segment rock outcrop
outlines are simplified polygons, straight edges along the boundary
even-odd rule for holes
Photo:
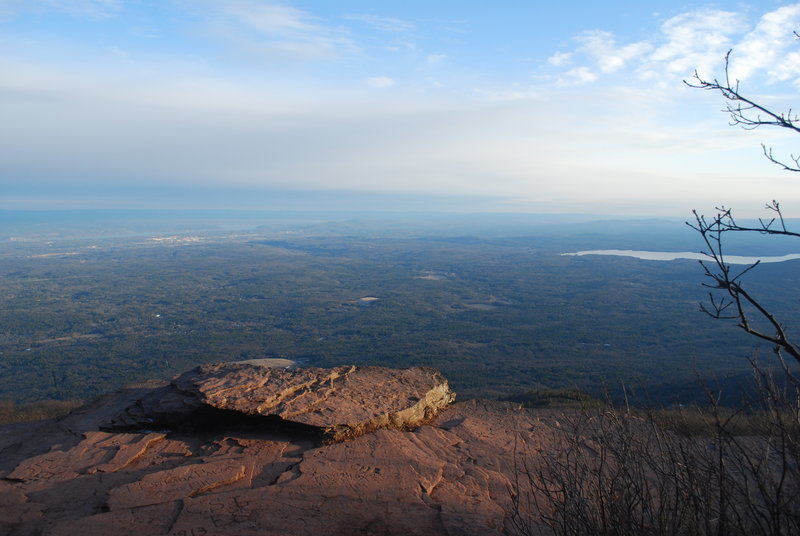
[[[219,364],[200,367],[175,379],[171,384],[150,383],[123,389],[58,420],[2,427],[0,438],[0,533],[16,536],[116,535],[227,536],[400,534],[405,535],[499,535],[509,531],[519,441],[546,441],[553,426],[511,404],[472,400],[443,407],[453,398],[442,375],[430,369],[393,370],[373,368],[262,370],[256,365]],[[205,407],[226,416],[243,415],[244,419],[219,419],[210,427],[177,427],[160,429],[156,426],[207,415]],[[127,431],[100,431],[100,427],[127,426]],[[324,433],[324,442],[308,430]],[[275,422],[300,426],[272,426]]]
[[[177,377],[171,384],[155,390],[138,400],[106,425],[106,429],[135,429],[199,425],[219,420],[226,421],[244,416],[272,418],[272,426],[280,426],[281,421],[308,427],[308,433],[330,443],[350,439],[381,428],[412,428],[429,421],[439,410],[452,402],[455,397],[446,380],[439,372],[429,368],[388,369],[380,367],[294,368],[279,368],[250,363],[225,362],[200,366]]]

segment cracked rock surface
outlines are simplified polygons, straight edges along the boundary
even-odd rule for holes
[[[234,412],[244,415],[273,418],[312,428],[327,442],[335,442],[356,437],[380,428],[400,428],[417,426],[431,419],[439,410],[452,402],[455,396],[449,388],[447,381],[438,371],[428,368],[389,369],[381,367],[291,368],[278,368],[249,363],[224,362],[200,366],[179,376],[171,384],[149,392],[106,424],[109,429],[133,429],[180,425],[200,413],[202,419],[224,418]],[[212,414],[212,409],[227,413]]]
[[[509,403],[470,401],[452,404],[435,416],[424,415],[426,424],[413,428],[408,425],[372,429],[349,440],[324,444],[294,429],[261,427],[249,421],[194,431],[147,430],[115,432],[97,430],[144,399],[172,387],[153,383],[125,388],[56,421],[0,426],[0,534],[18,536],[114,535],[227,536],[400,534],[404,535],[497,535],[509,532],[517,441],[552,441],[551,424]],[[402,412],[401,406],[415,405],[439,384],[440,374],[420,368],[432,381],[409,396],[402,371],[370,370],[382,383],[357,398],[355,391],[367,387],[350,368],[328,370],[324,382],[316,369],[308,369],[306,388],[269,396],[256,381],[243,388],[240,376],[225,377],[222,367],[212,366],[199,375],[179,377],[174,383],[184,392],[204,393],[195,397],[201,405],[212,401],[226,411],[279,411],[310,426],[328,427],[342,420],[308,408],[328,406],[352,388],[351,406],[343,406],[357,423]],[[187,405],[173,399],[168,403],[180,409]],[[382,398],[379,411],[369,398]]]

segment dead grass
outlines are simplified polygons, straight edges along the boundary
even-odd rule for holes
[[[743,536],[800,534],[800,381],[785,368],[786,377],[779,382],[755,368],[758,397],[733,410],[715,404],[712,396],[710,406],[646,410],[604,404],[562,412],[563,421],[552,432],[552,441],[527,445],[521,432],[516,450],[514,483],[510,491],[515,508],[511,514],[512,534],[525,535],[539,534],[537,522],[544,523],[554,535],[739,535]]]
[[[17,405],[14,401],[0,401],[0,424],[4,424],[35,421],[53,418],[64,415],[81,406],[83,402],[78,400],[69,400],[65,401],[53,400],[47,400],[26,404]]]

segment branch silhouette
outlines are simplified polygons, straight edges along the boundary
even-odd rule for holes
[[[709,260],[700,261],[707,282],[703,284],[710,289],[708,302],[700,305],[701,310],[713,318],[735,320],[739,328],[760,339],[771,343],[777,354],[784,352],[800,363],[800,346],[791,340],[783,325],[761,300],[750,292],[743,282],[743,277],[758,266],[760,260],[740,270],[735,270],[726,259],[724,236],[728,233],[754,233],[800,238],[800,233],[788,229],[780,204],[775,200],[766,204],[765,209],[773,214],[768,218],[759,218],[758,225],[740,224],[735,218],[731,209],[724,206],[716,207],[716,214],[711,218],[693,211],[694,221],[685,223],[701,235],[706,247],[703,253]],[[751,130],[762,126],[784,128],[800,134],[800,117],[790,109],[785,112],[776,112],[741,93],[739,80],[732,80],[730,73],[731,49],[725,55],[724,80],[704,79],[696,70],[691,81],[683,80],[687,86],[697,89],[719,92],[727,102],[723,111],[729,115],[731,125]],[[772,148],[762,144],[762,149],[767,160],[791,172],[800,172],[800,157],[793,154],[787,160],[775,156]]]

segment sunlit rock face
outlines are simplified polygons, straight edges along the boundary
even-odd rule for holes
[[[198,367],[179,376],[169,385],[156,390],[138,400],[106,425],[107,429],[139,429],[143,428],[201,426],[206,421],[245,420],[242,416],[253,417],[252,422],[270,422],[277,427],[281,422],[308,427],[308,433],[319,437],[326,442],[335,442],[356,437],[381,428],[399,429],[419,426],[433,418],[439,410],[452,402],[455,397],[446,380],[439,372],[429,368],[388,369],[380,367],[294,368],[279,368],[247,363],[216,363]]]
[[[32,536],[156,535],[187,536],[353,535],[358,534],[405,535],[497,535],[509,532],[516,464],[521,442],[552,441],[554,427],[511,404],[475,400],[448,405],[454,396],[440,373],[426,368],[396,369],[344,367],[332,369],[271,369],[256,364],[222,363],[199,367],[177,377],[170,384],[152,382],[119,390],[59,420],[0,427],[0,534]]]

